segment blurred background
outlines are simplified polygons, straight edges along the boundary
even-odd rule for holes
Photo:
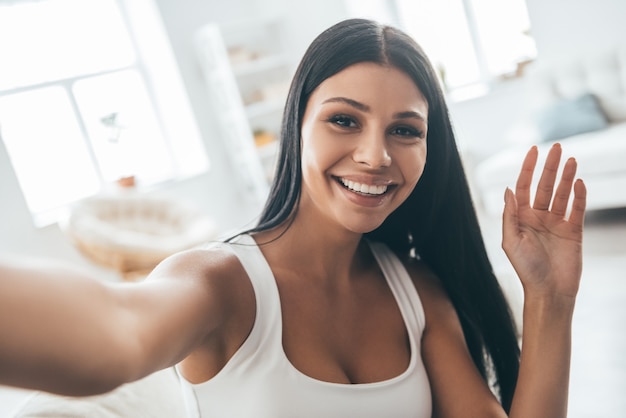
[[[325,28],[348,17],[368,17],[403,28],[419,42],[430,57],[440,77],[485,232],[488,248],[516,308],[519,304],[519,288],[507,279],[512,274],[500,252],[498,211],[488,210],[479,173],[482,165],[518,145],[531,143],[533,132],[523,125],[529,121],[529,73],[542,63],[565,63],[606,50],[622,50],[626,40],[626,3],[622,0],[239,0],[0,0],[0,251],[60,258],[91,268],[105,279],[118,280],[135,267],[109,253],[98,259],[99,244],[120,247],[134,260],[155,236],[165,241],[146,249],[156,261],[169,253],[253,225],[264,201],[272,175],[283,104],[290,79],[308,44]],[[614,354],[606,361],[606,350],[624,354],[626,343],[613,337],[623,328],[617,319],[626,319],[621,299],[626,293],[622,283],[626,250],[626,215],[619,200],[600,204],[589,218],[590,267],[598,266],[605,293],[591,297],[598,305],[581,302],[582,320],[597,332],[589,339],[582,330],[576,346],[587,355],[574,360],[572,417],[625,417],[626,364]],[[607,97],[613,111],[604,122],[611,127],[626,116],[626,54],[625,52],[607,65],[618,75],[599,69],[603,79],[589,78]],[[582,388],[591,375],[598,393],[592,396]],[[611,187],[605,194],[626,198],[626,189]],[[607,158],[614,154],[601,142],[586,146],[604,149]],[[86,207],[84,203],[105,197],[107,202]],[[482,176],[498,177],[498,171],[486,171]],[[608,315],[594,316],[601,305]],[[607,78],[618,88],[605,87]],[[609,295],[613,312],[607,313]],[[201,227],[204,234],[191,237]],[[598,325],[607,332],[597,335]],[[626,171],[622,158],[617,164]]]

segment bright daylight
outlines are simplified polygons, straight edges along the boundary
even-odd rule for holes
[[[0,0],[0,413],[0,418],[59,416],[107,418],[310,417],[487,417],[614,418],[626,415],[626,339],[621,331],[626,317],[626,69],[626,2],[617,0],[234,0],[229,2],[177,0]]]

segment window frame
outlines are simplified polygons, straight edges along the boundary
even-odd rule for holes
[[[504,82],[506,73],[492,73],[489,67],[487,55],[484,48],[473,3],[474,0],[459,0],[467,26],[471,45],[474,50],[473,56],[478,70],[478,76],[475,81],[469,83],[448,88],[442,85],[448,98],[451,102],[458,102],[483,96],[496,89]],[[370,18],[396,26],[410,33],[411,29],[406,24],[401,15],[401,7],[398,0],[370,0],[370,4],[376,5],[372,9],[366,11],[361,8],[363,4],[358,0],[345,0],[346,9],[351,16]],[[507,80],[523,77],[523,71],[518,74],[506,77]],[[522,66],[531,62],[537,58],[537,50],[535,54],[529,61],[518,64]],[[527,0],[523,0],[525,5]],[[384,9],[385,13],[380,12]]]
[[[169,60],[170,76],[174,70],[176,80],[171,80],[175,86],[178,103],[182,109],[186,133],[191,135],[192,145],[202,148],[203,156],[197,157],[194,168],[185,167],[180,156],[185,151],[177,150],[171,127],[167,126],[167,111],[159,97],[157,78],[163,81],[163,74],[157,76],[146,62],[143,49],[138,40],[137,29],[133,24],[133,15],[137,16],[149,7],[153,20],[160,19],[160,14],[153,0],[132,0],[130,5],[126,0],[112,0],[121,16],[134,56],[133,62],[104,70],[81,73],[73,76],[0,90],[0,97],[32,91],[48,87],[61,87],[70,101],[75,120],[79,127],[90,161],[98,180],[98,189],[93,195],[110,192],[117,187],[104,178],[88,129],[73,89],[77,82],[100,76],[106,76],[125,71],[133,71],[137,73],[144,84],[152,110],[156,117],[157,129],[161,132],[170,155],[172,174],[165,179],[148,184],[139,184],[135,187],[142,192],[154,190],[172,183],[206,173],[210,168],[210,162],[204,142],[200,134],[183,85],[165,30],[161,22],[153,22],[159,24],[159,29],[168,42],[163,48],[167,49],[159,59]],[[44,227],[63,220],[67,216],[67,212],[76,201],[64,203],[59,207],[37,212],[28,207],[35,227]],[[19,183],[19,176],[12,163],[10,168],[18,181],[18,187],[25,201],[27,201],[25,192]],[[10,5],[20,5],[18,1]],[[0,142],[4,140],[0,132]],[[12,161],[7,149],[8,159]]]

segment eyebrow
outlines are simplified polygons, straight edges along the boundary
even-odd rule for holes
[[[370,106],[359,102],[355,100],[344,97],[333,97],[324,101],[323,104],[330,103],[344,103],[360,111],[366,112],[370,112],[371,110]],[[426,121],[425,117],[422,113],[415,111],[404,111],[393,114],[394,119],[400,119],[413,118],[418,119],[422,121]]]
[[[368,112],[371,110],[369,106],[349,98],[341,97],[333,97],[324,101],[323,104],[336,102],[343,103],[344,103],[353,107],[361,111]]]
[[[404,112],[400,112],[393,115],[395,119],[400,119],[413,118],[418,119],[422,121],[426,121],[426,120],[425,116],[421,113],[416,111],[406,111]]]

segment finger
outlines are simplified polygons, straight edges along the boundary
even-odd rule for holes
[[[586,208],[586,202],[587,192],[585,184],[582,180],[578,179],[574,184],[574,196],[571,213],[569,218],[569,222],[574,225],[582,229],[584,221],[585,212]]]
[[[554,186],[558,171],[562,150],[560,144],[556,143],[551,148],[548,153],[540,179],[537,188],[533,208],[539,210],[547,211],[550,205],[553,195]]]
[[[502,232],[502,248],[506,251],[512,246],[519,231],[519,223],[516,198],[511,189],[507,187],[505,191],[505,204],[503,213]]]
[[[528,152],[522,164],[522,168],[517,181],[516,186],[515,195],[518,208],[529,206],[530,198],[530,190],[533,174],[537,160],[538,152],[537,147],[533,146]]]
[[[576,172],[577,166],[576,160],[573,158],[569,158],[565,164],[559,184],[555,193],[551,209],[554,214],[562,217],[565,216],[569,199],[571,194],[573,184]]]

